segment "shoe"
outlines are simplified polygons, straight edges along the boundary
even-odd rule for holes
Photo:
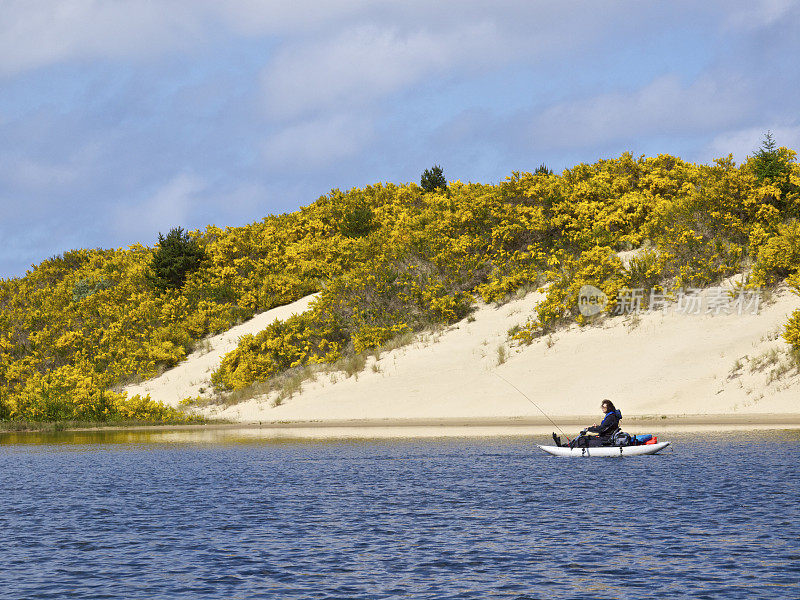
[[[555,443],[557,447],[561,447],[562,446],[560,437],[558,436],[553,432],[552,436]]]

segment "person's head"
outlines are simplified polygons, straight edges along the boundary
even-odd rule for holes
[[[603,413],[607,413],[612,412],[616,410],[614,405],[612,401],[607,399],[604,399],[601,403],[601,409]]]

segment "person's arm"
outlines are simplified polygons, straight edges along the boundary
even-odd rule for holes
[[[618,424],[618,420],[615,414],[612,412],[605,415],[603,420],[599,426],[594,426],[587,428],[587,431],[590,431],[602,436],[607,434],[616,429]]]

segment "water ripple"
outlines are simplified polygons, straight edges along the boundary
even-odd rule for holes
[[[562,460],[540,454],[524,439],[391,441],[216,445],[127,443],[0,445],[0,587],[7,598],[443,598],[749,598],[800,597],[798,437],[777,433],[680,439],[674,454],[636,459]]]

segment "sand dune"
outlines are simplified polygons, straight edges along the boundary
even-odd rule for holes
[[[207,338],[200,349],[189,355],[186,360],[158,377],[139,384],[126,386],[122,389],[130,394],[150,395],[152,399],[175,407],[183,398],[202,396],[211,396],[211,387],[210,376],[219,365],[224,355],[236,348],[239,338],[244,335],[257,333],[276,320],[285,320],[293,314],[305,312],[314,296],[312,295],[292,303],[259,314],[247,321],[219,335]]]
[[[319,375],[317,381],[304,383],[302,392],[274,407],[272,397],[260,397],[223,410],[209,409],[207,414],[243,422],[344,421],[356,420],[387,421],[410,419],[542,419],[541,411],[502,378],[513,384],[552,417],[572,417],[598,414],[600,399],[611,398],[627,417],[662,415],[787,415],[800,414],[800,377],[792,370],[770,382],[781,355],[770,351],[787,347],[779,335],[789,313],[800,304],[799,297],[780,287],[756,314],[680,314],[673,311],[611,317],[600,325],[571,328],[527,346],[512,347],[507,344],[508,329],[525,321],[542,296],[537,292],[499,307],[482,304],[472,317],[438,333],[421,335],[415,343],[370,360],[357,378],[338,373]],[[183,397],[197,395],[200,388],[210,388],[208,378],[223,354],[231,349],[240,335],[258,330],[273,320],[307,308],[310,298],[265,313],[211,341],[212,352],[192,355],[187,361],[159,378],[127,389],[174,405]],[[498,348],[503,346],[507,359],[499,365]]]

